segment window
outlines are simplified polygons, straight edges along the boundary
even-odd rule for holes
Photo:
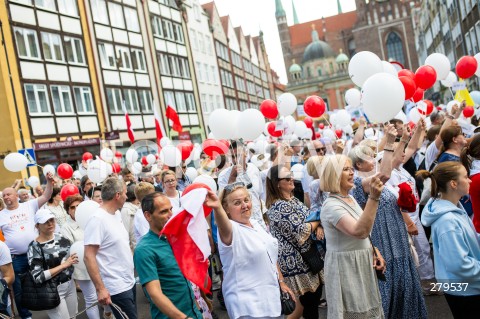
[[[392,59],[402,64],[405,64],[404,54],[403,49],[403,45],[401,39],[396,32],[392,32],[388,35],[386,43],[388,59]]]
[[[221,98],[218,94],[216,97],[216,100],[217,108],[221,108],[223,107],[222,105]]]
[[[171,91],[164,91],[164,93],[165,103],[170,105],[171,104],[175,105],[175,97],[173,92]]]
[[[119,58],[118,63],[119,69],[122,70],[126,70],[131,71],[132,69],[131,59],[130,54],[130,50],[126,47],[120,46],[116,46],[117,57]]]
[[[198,50],[197,35],[195,30],[191,29],[190,30],[191,38],[191,42],[192,46],[195,51]]]
[[[137,49],[132,49],[132,64],[134,71],[141,72],[145,72],[147,71],[146,67],[145,58],[143,50]]]
[[[164,39],[165,38],[170,40],[174,40],[173,27],[171,22],[164,19],[161,20],[161,21],[163,32]]]
[[[97,22],[105,24],[109,24],[108,17],[107,8],[105,0],[91,0],[91,7],[94,21]]]
[[[205,48],[205,44],[203,36],[203,34],[199,33],[198,34],[199,49],[202,53],[206,53]]]
[[[233,88],[233,80],[232,75],[230,72],[223,69],[220,69],[221,75],[221,80],[223,85],[228,87]]]
[[[34,30],[27,29],[14,27],[14,32],[18,51],[18,55],[23,58],[40,58],[37,35]]]
[[[137,97],[137,93],[136,90],[132,89],[124,89],[125,106],[128,112],[135,113],[139,113],[140,111]]]
[[[218,85],[218,77],[215,66],[211,66],[210,69],[211,67],[211,73],[212,83],[216,85],[217,83]]]
[[[70,90],[70,86],[63,86],[51,85],[51,91],[54,109],[55,114],[64,113],[73,113],[73,109]]]
[[[171,73],[167,55],[163,54],[159,54],[160,58],[159,57],[160,63],[160,71],[162,75],[170,75]]]
[[[187,111],[186,107],[185,94],[182,92],[175,92],[175,98],[176,104],[175,104],[177,112],[185,112]]]
[[[186,99],[187,107],[188,112],[196,112],[195,102],[193,93],[186,93],[185,95]]]
[[[190,73],[188,60],[184,58],[179,58],[180,62],[181,72],[181,76],[185,78],[190,78]]]
[[[94,113],[91,91],[89,87],[74,87],[75,103],[76,103],[77,113]]]
[[[237,107],[236,100],[231,98],[226,98],[226,105],[227,109],[232,110],[237,110]]]
[[[212,55],[212,51],[211,38],[207,35],[205,35],[205,44],[207,52],[210,56]]]
[[[154,36],[163,37],[163,33],[161,21],[160,17],[154,16],[152,18],[152,24],[153,34]]]
[[[217,56],[224,60],[228,62],[230,61],[227,47],[223,44],[217,41],[215,43],[216,48]]]
[[[64,59],[61,39],[59,34],[55,34],[42,32],[41,34],[43,51],[45,60],[56,61],[64,61]]]
[[[200,62],[196,62],[196,63],[198,78],[199,81],[202,82],[204,81],[203,78],[202,64]]]
[[[207,95],[205,94],[201,94],[201,106],[203,111],[208,113],[208,112],[212,111],[208,109],[208,102],[205,100],[207,99]]]
[[[214,95],[209,95],[210,100],[209,109],[211,111],[212,111],[215,109],[214,102],[215,104]]]
[[[140,32],[140,30],[137,12],[135,9],[125,7],[124,9],[125,17],[127,28],[129,31]]]
[[[209,70],[209,69],[207,64],[204,64],[205,81],[206,83],[210,83]]]
[[[111,114],[112,113],[123,113],[122,106],[122,98],[120,89],[116,88],[107,88],[107,103]]]
[[[27,101],[28,109],[30,114],[33,115],[51,114],[50,109],[49,103],[47,95],[47,89],[45,85],[39,84],[25,84],[25,89]]]
[[[149,90],[139,90],[139,95],[140,107],[143,113],[153,113],[152,100],[151,94]]]
[[[178,42],[183,44],[184,42],[184,40],[182,26],[179,24],[174,23],[173,26],[174,40]]]
[[[103,68],[115,68],[116,66],[116,59],[114,50],[113,45],[106,43],[101,43],[98,45],[99,47],[101,64]]]
[[[111,25],[115,27],[124,29],[125,27],[125,23],[123,15],[122,6],[111,2],[108,2],[108,6],[109,14],[111,21]]]
[[[243,68],[242,67],[241,59],[239,54],[233,51],[231,52],[232,58],[232,63],[239,68]]]
[[[196,20],[200,21],[200,16],[201,18],[199,6],[195,4],[193,6],[194,16]]]
[[[245,81],[243,80],[244,79],[238,76],[235,76],[235,81],[237,89],[238,90],[244,92],[246,91],[245,85]]]
[[[65,49],[66,57],[68,62],[71,63],[81,64],[85,64],[85,61],[83,47],[81,40],[82,39],[66,36],[64,37]]]
[[[38,7],[54,11],[56,10],[55,3],[55,1],[53,0],[35,0],[35,5]]]
[[[78,16],[77,5],[77,1],[75,0],[59,0],[58,3],[59,12],[63,13],[64,14],[74,16]]]
[[[240,101],[240,109],[241,111],[245,110],[249,108],[249,106],[248,102],[244,101]]]

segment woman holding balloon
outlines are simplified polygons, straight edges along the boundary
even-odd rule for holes
[[[51,196],[44,208],[47,209],[53,213],[55,217],[56,223],[58,226],[58,228],[60,228],[64,225],[67,220],[67,214],[65,210],[62,205],[61,189],[60,188],[55,186],[53,189],[52,195]]]

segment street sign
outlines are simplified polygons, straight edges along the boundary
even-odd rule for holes
[[[29,167],[37,165],[35,153],[33,148],[29,148],[25,149],[21,149],[17,152],[23,155],[27,158],[29,162],[27,166]]]

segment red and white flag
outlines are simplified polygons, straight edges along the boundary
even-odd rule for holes
[[[135,142],[134,132],[132,126],[127,109],[126,110],[125,99],[122,104],[122,108],[125,115],[127,130],[128,135],[129,139],[132,144]]]
[[[166,100],[167,105],[166,112],[166,117],[170,120],[173,122],[172,129],[180,133],[184,130],[183,129],[178,115],[176,111],[175,105],[171,99]]]
[[[154,114],[155,124],[156,134],[157,144],[160,148],[160,141],[162,138],[162,137],[166,136],[165,129],[164,131],[163,123],[158,112],[154,104]]]
[[[204,203],[209,187],[203,184],[190,184],[184,191],[180,200],[182,207],[169,220],[164,227],[160,235],[165,235],[170,243],[173,252],[180,269],[185,277],[205,292],[209,293],[211,286],[211,280],[208,274],[208,258],[211,253],[211,249],[208,237],[208,225],[205,217],[212,211]]]

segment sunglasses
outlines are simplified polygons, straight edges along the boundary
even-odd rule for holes
[[[318,154],[320,151],[325,152],[326,151],[326,147],[322,147],[320,148],[316,148],[315,150]]]
[[[229,184],[224,187],[224,190],[227,192],[231,192],[236,189],[241,187],[245,187],[245,183],[241,182],[234,182],[236,183]]]
[[[280,181],[285,180],[288,182],[290,182],[294,180],[293,176],[292,175],[282,178],[277,179]]]
[[[79,205],[73,206],[73,205],[68,208],[70,209],[76,209],[78,206]]]

